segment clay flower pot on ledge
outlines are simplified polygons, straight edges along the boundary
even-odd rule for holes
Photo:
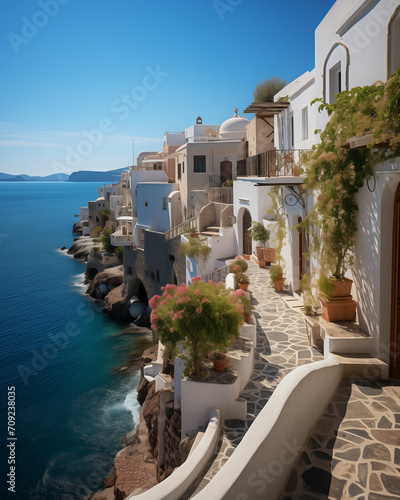
[[[227,362],[227,358],[226,354],[220,352],[216,352],[214,355],[213,359],[213,363],[215,371],[220,372],[224,372],[226,367]]]
[[[281,277],[281,278],[274,281],[274,286],[276,291],[279,292],[283,291],[284,286],[285,278]]]
[[[249,285],[247,282],[246,284],[238,283],[238,287],[243,290],[246,291],[247,291]]]
[[[246,260],[250,260],[250,255],[246,254],[242,254],[241,257]]]
[[[322,306],[322,318],[329,322],[344,321],[352,321],[355,315],[357,303],[353,300],[351,295],[347,297],[342,297],[336,298],[332,300],[319,298]]]
[[[263,248],[263,258],[265,261],[270,263],[275,262],[275,248]]]

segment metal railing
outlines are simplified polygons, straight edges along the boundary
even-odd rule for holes
[[[249,157],[243,160],[237,161],[237,177],[271,177],[288,176],[292,175],[296,176],[300,174],[300,170],[303,164],[304,160],[311,152],[311,150],[269,150],[254,156]]]
[[[164,232],[165,241],[167,241],[184,233],[197,231],[198,229],[199,224],[198,217],[194,217],[194,218],[189,219],[178,225],[173,228],[165,233]]]
[[[217,283],[223,281],[225,281],[226,277],[229,272],[229,265],[227,265],[220,268],[215,269],[209,273],[202,275],[202,280],[205,282],[212,281]]]

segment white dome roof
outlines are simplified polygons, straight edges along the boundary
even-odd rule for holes
[[[247,119],[238,115],[238,109],[236,108],[234,109],[235,115],[223,122],[220,128],[219,134],[222,139],[239,139],[239,140],[243,138],[245,134],[246,127],[249,122]]]

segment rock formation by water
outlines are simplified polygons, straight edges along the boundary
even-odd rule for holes
[[[138,388],[138,399],[142,406],[139,423],[135,429],[123,437],[124,448],[118,452],[115,458],[113,470],[106,480],[104,485],[105,489],[93,496],[93,500],[121,500],[132,493],[138,494],[151,488],[167,477],[186,460],[194,440],[194,436],[180,441],[181,424],[180,419],[180,410],[174,408],[173,397],[173,388],[168,388],[159,392],[155,392],[155,382],[148,382],[143,376],[143,369],[146,364],[153,362],[157,359],[158,345],[143,351],[141,368],[142,378]],[[160,404],[165,403],[165,428],[163,434],[164,442],[161,465],[159,458],[159,424]]]
[[[69,255],[73,255],[75,259],[86,259],[90,252],[96,245],[96,244],[90,236],[82,236],[75,239],[73,244],[67,252]]]

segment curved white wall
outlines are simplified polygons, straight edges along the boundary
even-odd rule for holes
[[[280,383],[267,404],[252,425],[228,461],[206,487],[196,496],[196,500],[223,500],[278,499],[293,465],[313,426],[332,397],[342,377],[342,368],[334,358],[327,360],[300,366],[287,375]]]
[[[159,484],[142,494],[136,495],[134,493],[127,497],[127,500],[178,500],[192,484],[198,476],[203,468],[211,457],[213,453],[219,438],[220,415],[218,410],[212,409],[210,412],[210,419],[205,433],[200,442],[184,463],[179,467],[175,469],[171,476],[170,476]]]

